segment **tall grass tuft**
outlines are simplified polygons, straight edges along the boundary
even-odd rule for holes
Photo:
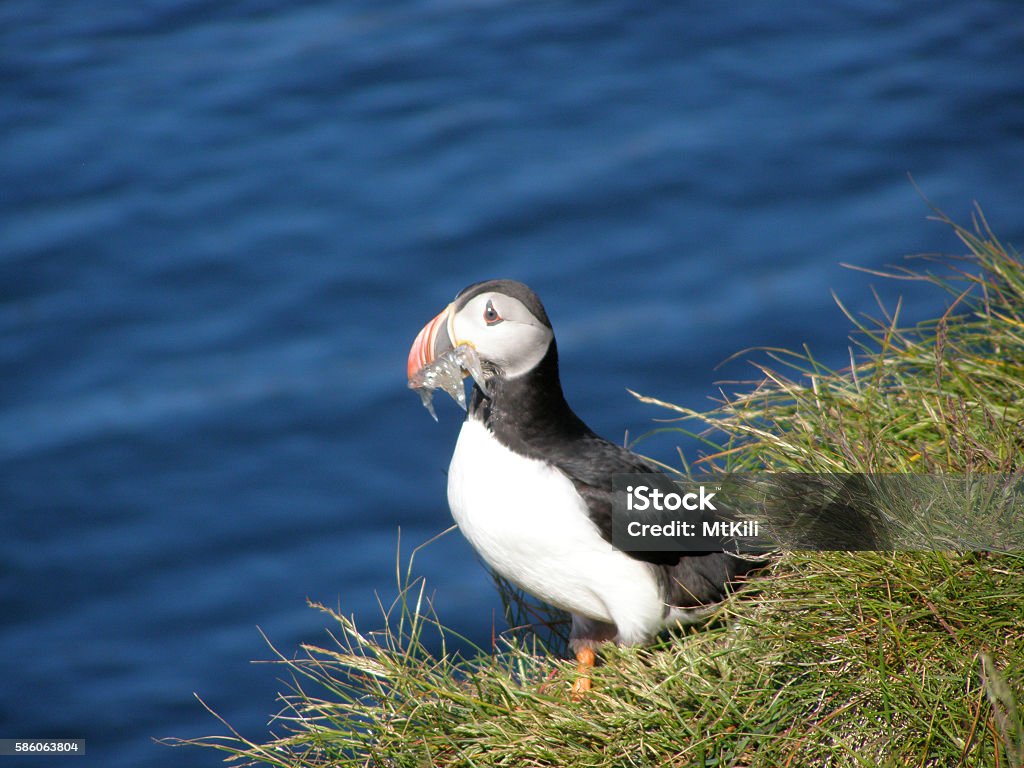
[[[944,315],[907,328],[900,324],[901,304],[890,311],[880,303],[879,317],[856,317],[835,299],[854,327],[850,349],[850,367],[837,372],[825,366],[808,350],[761,349],[769,361],[757,364],[760,379],[741,391],[724,394],[716,409],[701,411],[637,395],[642,401],[663,406],[706,428],[693,432],[712,448],[701,462],[707,470],[760,470],[810,472],[1016,472],[1024,467],[1024,277],[1020,256],[1006,248],[991,232],[980,210],[976,210],[971,229],[964,228],[937,211],[936,218],[949,226],[969,252],[959,257],[917,257],[927,268],[900,267],[874,274],[895,279],[928,282],[951,297]]]
[[[646,648],[606,648],[590,694],[578,702],[569,696],[574,666],[558,656],[565,630],[559,616],[507,592],[514,625],[543,625],[544,632],[510,632],[462,656],[449,650],[452,634],[435,616],[422,580],[400,569],[398,598],[383,610],[383,630],[365,635],[341,612],[318,606],[333,629],[324,647],[309,645],[295,658],[274,651],[288,683],[271,728],[281,733],[253,741],[230,729],[223,735],[180,743],[219,749],[231,763],[298,768],[304,766],[963,766],[1024,768],[1024,729],[1020,693],[1024,685],[1024,553],[790,553],[785,555],[750,589],[727,600],[707,626],[674,632]],[[848,316],[854,325],[849,369],[830,370],[805,351],[770,350],[754,386],[728,394],[708,413],[645,398],[698,425],[675,427],[699,435],[709,448],[701,461],[706,469],[835,472],[1024,472],[1024,269],[1018,256],[998,242],[978,212],[969,230],[940,215],[969,251],[962,258],[926,261],[927,270],[894,269],[889,277],[930,282],[951,297],[943,316],[908,328],[900,325],[900,306],[876,319]]]

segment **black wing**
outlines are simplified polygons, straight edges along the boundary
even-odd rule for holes
[[[768,561],[741,558],[722,551],[706,552],[682,551],[622,551],[630,557],[654,565],[667,605],[693,607],[718,602],[725,598],[732,583],[739,577],[764,565]],[[591,433],[580,438],[578,450],[557,457],[555,464],[572,482],[587,506],[590,517],[606,541],[612,542],[613,476],[620,474],[650,474],[660,476],[664,482],[672,482],[656,466],[628,450]]]
[[[586,503],[590,517],[606,541],[612,543],[613,476],[624,474],[640,474],[663,475],[653,464],[628,450],[591,433],[580,437],[571,453],[567,452],[554,457],[554,463],[573,483],[577,491]],[[659,551],[627,551],[629,557],[659,565],[674,565],[687,553]]]

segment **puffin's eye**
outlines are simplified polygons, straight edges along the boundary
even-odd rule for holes
[[[492,301],[489,300],[485,308],[483,317],[487,325],[495,325],[503,321],[503,319],[494,307]]]

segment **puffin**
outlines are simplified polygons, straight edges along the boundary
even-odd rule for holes
[[[606,642],[628,645],[648,643],[665,628],[702,621],[750,571],[764,564],[723,551],[702,552],[624,551],[612,547],[613,475],[660,472],[656,467],[636,454],[595,434],[569,406],[560,383],[557,347],[552,324],[538,296],[526,284],[508,279],[493,279],[469,285],[418,333],[408,355],[409,381],[438,358],[465,344],[473,349],[480,362],[447,474],[447,496],[452,516],[465,537],[490,569],[531,595],[571,614],[570,648],[576,655],[578,676],[571,690],[575,696],[589,691],[596,650]]]

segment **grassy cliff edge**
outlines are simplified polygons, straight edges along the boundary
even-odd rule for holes
[[[1024,766],[1024,715],[1019,704],[1024,686],[1024,552],[813,553],[786,553],[752,589],[729,600],[707,627],[681,631],[647,648],[607,648],[590,695],[577,703],[568,696],[574,665],[547,651],[542,635],[510,633],[467,657],[445,652],[451,637],[432,611],[424,583],[407,568],[399,574],[399,597],[384,613],[384,630],[366,635],[339,613],[317,605],[333,626],[328,647],[305,646],[295,658],[275,652],[288,688],[270,728],[278,734],[253,742],[225,725],[226,735],[175,743],[221,749],[230,763],[288,767],[327,766]],[[709,449],[699,462],[703,469],[805,472],[1024,473],[1024,268],[1019,257],[994,238],[979,211],[968,229],[939,214],[967,249],[965,256],[923,262],[927,269],[895,268],[888,277],[928,281],[951,296],[944,316],[907,328],[900,325],[899,306],[875,319],[854,318],[850,368],[839,371],[824,368],[808,351],[769,350],[758,380],[704,413],[641,396],[669,410],[679,429],[700,436]]]

